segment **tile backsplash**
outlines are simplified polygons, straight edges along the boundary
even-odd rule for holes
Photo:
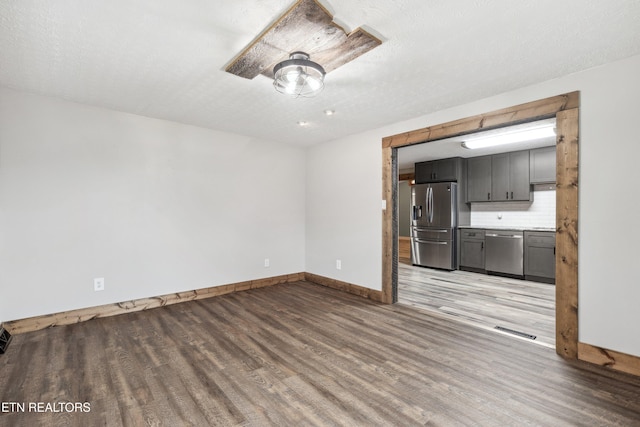
[[[533,202],[505,202],[471,203],[471,226],[480,227],[494,226],[498,227],[542,227],[555,228],[556,206],[556,195],[555,186],[535,186],[533,194]]]

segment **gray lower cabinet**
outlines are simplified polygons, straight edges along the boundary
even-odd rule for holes
[[[485,271],[485,252],[484,247],[485,231],[482,229],[460,229],[460,268],[465,270],[478,271]]]
[[[524,236],[524,269],[525,279],[535,281],[550,283],[555,283],[555,232],[524,231]]]

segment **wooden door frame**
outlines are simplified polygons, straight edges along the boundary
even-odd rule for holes
[[[578,359],[578,194],[579,102],[579,92],[576,91],[483,114],[382,138],[382,165],[383,198],[390,208],[383,210],[382,241],[382,302],[393,303],[397,301],[397,278],[398,246],[397,208],[398,186],[397,150],[402,147],[518,124],[555,117],[557,133],[556,148],[556,353],[568,359]]]

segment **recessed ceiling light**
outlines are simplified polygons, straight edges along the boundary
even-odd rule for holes
[[[325,109],[327,110],[324,110],[325,115],[330,116],[334,115],[335,114],[335,110],[329,109]]]
[[[301,121],[303,120],[299,121],[296,123],[300,126],[307,126],[308,124],[308,122],[306,121]]]

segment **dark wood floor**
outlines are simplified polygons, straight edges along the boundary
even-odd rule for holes
[[[529,342],[555,348],[555,285],[462,271],[444,271],[410,265],[409,259],[401,259],[398,265],[398,301],[456,321],[461,321],[499,333],[494,327],[498,326],[537,337]],[[519,339],[519,335],[510,335]]]
[[[565,362],[550,349],[433,316],[407,305],[383,305],[302,281],[223,296],[15,336],[6,354],[0,356],[0,401],[5,402],[90,402],[90,413],[1,413],[1,426],[193,425],[268,426],[334,425],[365,426],[435,425],[440,426],[577,426],[631,426],[640,424],[640,378],[577,362]]]

